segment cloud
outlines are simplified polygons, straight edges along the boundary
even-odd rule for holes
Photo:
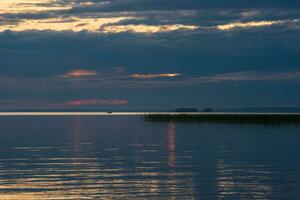
[[[8,16],[2,20],[0,28],[0,32],[9,31],[21,32],[28,31],[49,31],[60,32],[67,31],[78,32],[85,31],[97,33],[119,33],[123,32],[146,33],[154,33],[169,32],[181,30],[195,30],[199,28],[199,26],[195,25],[176,24],[169,22],[172,24],[159,24],[159,21],[152,25],[144,24],[145,20],[144,21],[142,17],[140,18],[133,15],[131,16],[117,16],[113,17],[97,16],[97,15],[88,17],[82,16],[69,16],[71,17],[63,16],[59,16],[55,17],[51,16],[47,16],[42,15],[41,17],[46,17],[41,19],[28,19],[24,20],[20,19],[16,19],[10,18],[13,16]],[[140,24],[127,24],[123,25],[122,22],[130,22],[131,19],[133,23],[140,20]]]
[[[64,31],[69,31],[78,32],[82,31],[99,32],[100,27],[105,24],[110,23],[115,23],[125,19],[129,19],[132,17],[126,17],[104,18],[91,18],[73,17],[68,18],[57,18],[35,19],[30,19],[19,21],[18,23],[12,22],[14,23],[7,23],[0,26],[0,32],[7,31],[7,30],[20,32],[23,31],[35,30],[38,31],[46,31],[46,30],[59,32]]]
[[[134,74],[130,75],[131,78],[142,79],[150,79],[154,78],[167,77],[174,77],[182,75],[180,74],[173,73],[170,73],[166,74]]]
[[[110,105],[117,106],[126,105],[128,104],[128,100],[124,99],[81,99],[77,100],[73,100],[66,103],[67,106],[76,106],[74,107],[83,106],[97,106]]]
[[[181,76],[177,78],[146,78],[133,78],[129,76],[132,74],[108,74],[103,77],[102,73],[98,76],[75,80],[73,79],[58,79],[54,77],[46,79],[38,78],[16,79],[17,82],[2,77],[0,80],[1,85],[0,109],[62,109],[85,108],[110,108],[116,106],[133,107],[137,105],[145,105],[146,102],[153,106],[153,102],[145,98],[150,91],[153,96],[157,100],[157,106],[163,98],[168,98],[170,90],[174,96],[183,97],[186,91],[192,94],[189,99],[195,103],[202,98],[203,93],[207,93],[206,98],[210,99],[213,93],[218,93],[217,98],[226,98],[228,90],[234,90],[234,95],[240,95],[245,92],[245,88],[258,88],[263,92],[271,95],[276,94],[275,90],[279,90],[288,89],[285,94],[290,95],[296,94],[299,85],[300,77],[300,70],[294,71],[282,71],[276,72],[268,71],[244,71],[228,73],[217,73],[209,75],[194,74]],[[263,89],[267,85],[274,93]],[[194,92],[199,90],[206,91],[198,95]],[[178,102],[185,103],[186,100],[178,101],[173,102],[176,106]],[[279,100],[286,98],[278,96]],[[166,103],[161,106],[170,106]],[[244,102],[239,102],[242,107]]]
[[[231,1],[217,0],[204,1],[194,0],[175,0],[171,1],[163,0],[107,0],[106,3],[99,6],[90,6],[83,8],[74,8],[79,9],[91,12],[91,11],[106,12],[134,11],[165,10],[183,10],[206,9],[236,9],[259,8],[300,8],[300,3],[296,0],[288,0],[284,1],[280,0],[256,1],[246,0],[243,1],[239,0],[229,0]]]
[[[100,30],[106,33],[115,33],[126,32],[145,33],[153,33],[168,32],[182,30],[195,30],[199,27],[198,26],[190,25],[177,24],[169,25],[145,25],[141,24],[137,25],[131,25],[133,24],[129,25],[106,25],[101,27]]]
[[[201,77],[193,78],[190,80],[197,82],[197,81],[202,82],[214,82],[235,81],[273,81],[294,80],[300,80],[300,71],[296,71],[278,72],[270,72],[250,71],[243,71],[245,72],[240,72],[228,73],[220,74],[209,76],[205,76]]]
[[[128,105],[128,100],[126,99],[77,99],[66,101],[49,100],[37,99],[0,99],[0,109],[70,109],[78,107],[107,107],[120,106],[124,106]]]
[[[300,71],[293,71],[273,72],[251,71],[241,71],[243,72],[238,72],[218,74],[207,76],[196,75],[183,78],[176,80],[167,80],[169,79],[161,80],[156,80],[126,81],[122,83],[130,87],[135,87],[146,88],[151,87],[156,88],[156,87],[160,88],[167,87],[178,87],[195,86],[199,85],[215,83],[232,82],[251,82],[255,81],[254,85],[257,84],[257,81],[280,81],[278,82],[287,81],[300,80]]]
[[[182,102],[176,98],[173,103],[185,103],[187,90],[192,94],[188,100],[197,105],[206,94],[209,103],[217,96],[221,99],[227,95],[226,85],[230,85],[230,89],[237,88],[232,94],[237,95],[245,93],[245,85],[254,88],[262,88],[267,85],[273,90],[299,86],[298,76],[300,57],[300,11],[300,1],[288,0],[246,1],[236,0],[227,1],[221,0],[202,1],[198,0],[101,0],[0,0],[0,58],[1,62],[0,73],[0,98],[22,99],[48,99],[61,105],[74,99],[120,99],[120,94],[131,102],[129,106],[144,105],[143,102],[149,101],[152,106],[154,101],[145,99],[151,90],[154,99],[161,100],[166,96],[168,100],[165,105],[170,106],[169,92],[173,91],[174,97],[182,98]],[[182,76],[160,76],[168,73],[180,73]],[[300,98],[289,98],[288,102],[295,101]],[[288,95],[292,96],[295,92],[289,89]],[[112,70],[116,66],[123,66],[123,68]],[[195,95],[195,90],[204,92]],[[75,70],[88,70],[88,72],[79,72]],[[269,92],[272,100],[274,92]],[[31,103],[34,108],[39,103]],[[21,105],[15,102],[10,105]],[[209,95],[214,92],[216,96]]]
[[[172,32],[149,35],[139,34],[133,34],[126,32],[115,34],[96,34],[88,32],[75,33],[71,32],[63,32],[59,33],[30,31],[26,32],[8,32],[0,33],[0,39],[1,43],[0,54],[1,65],[0,72],[3,76],[24,78],[29,77],[42,78],[59,76],[76,69],[92,69],[100,73],[107,72],[116,66],[124,66],[127,70],[128,75],[136,73],[181,73],[187,76],[199,74],[212,74],[236,71],[263,70],[270,71],[295,70],[299,68],[300,48],[298,44],[300,40],[299,31],[291,30],[281,26],[269,26],[262,30],[248,33],[243,31],[233,31],[225,35],[223,31],[212,30],[206,31],[199,30],[195,32]]]
[[[93,70],[88,70],[76,69],[71,71],[70,71],[65,74],[64,74],[60,77],[67,78],[77,78],[84,77],[95,76],[99,74],[97,72]]]
[[[300,4],[294,1],[287,1],[283,2],[276,0],[272,0],[264,2],[257,2],[234,0],[226,3],[220,0],[213,0],[209,2],[205,2],[196,0],[175,0],[171,2],[158,0],[109,0],[100,2],[93,0],[89,1],[79,0],[17,0],[13,1],[7,0],[3,0],[0,9],[0,32],[9,31],[16,31],[20,32],[33,31],[43,31],[64,32],[62,31],[79,32],[86,31],[100,34],[104,33],[109,34],[121,33],[126,32],[147,34],[162,33],[169,33],[183,31],[191,31],[195,32],[200,31],[210,33],[213,29],[224,30],[229,30],[237,28],[242,28],[257,27],[265,27],[280,23],[284,21],[298,19]]]
[[[274,72],[252,71],[239,71],[241,72],[226,73],[222,73],[210,75],[192,75],[188,76],[186,75],[176,79],[168,79],[174,77],[181,76],[181,74],[129,74],[102,74],[101,76],[97,76],[90,79],[86,79],[79,82],[77,81],[78,87],[87,88],[98,88],[102,87],[117,88],[157,88],[178,87],[182,87],[200,85],[213,83],[232,82],[273,81],[287,81],[300,80],[300,71],[288,71]]]
[[[254,27],[269,26],[282,23],[282,21],[253,21],[251,22],[235,22],[227,24],[219,25],[216,26],[216,28],[223,31],[225,30],[229,30],[237,28],[249,28]]]
[[[57,4],[56,0],[29,0],[1,0],[0,13],[0,14],[7,13],[17,13],[36,12],[34,13],[45,11],[50,11],[65,10],[70,9],[73,7],[70,5],[63,5]]]

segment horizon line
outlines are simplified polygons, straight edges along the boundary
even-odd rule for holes
[[[33,112],[27,111],[22,111],[2,112],[0,110],[0,116],[137,116],[146,115],[157,114],[166,115],[164,114],[173,115],[213,115],[226,114],[230,115],[234,114],[247,115],[300,115],[300,112],[295,113],[283,112],[282,113],[278,112],[225,112],[75,112],[70,111],[66,112],[62,111],[63,112],[49,112],[37,111]]]

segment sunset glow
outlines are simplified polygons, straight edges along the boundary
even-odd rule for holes
[[[62,77],[71,78],[77,78],[81,77],[94,76],[98,74],[96,71],[92,70],[84,70],[76,69],[78,70],[73,70],[63,75]]]
[[[268,200],[274,199],[287,200],[300,198],[300,163],[296,156],[300,149],[300,105],[300,0],[263,0],[259,1],[243,0],[91,0],[0,0],[0,199],[18,200],[81,199],[151,199],[155,200],[176,199],[227,199]]]
[[[162,77],[173,77],[180,76],[180,74],[172,73],[168,74],[132,74],[131,76],[132,78],[143,79],[159,78]]]
[[[66,103],[66,105],[71,106],[89,106],[104,105],[127,105],[128,103],[128,101],[124,99],[81,99],[77,100],[73,100],[69,102]]]
[[[245,103],[238,98],[244,98],[245,83],[251,88],[249,96],[257,99],[256,88],[262,83],[267,91],[273,91],[271,87],[275,83],[279,91],[286,91],[292,96],[299,81],[299,49],[300,12],[295,1],[289,3],[283,2],[268,1],[261,3],[256,2],[232,1],[225,2],[218,0],[213,2],[195,1],[119,0],[96,1],[92,0],[0,0],[0,86],[3,96],[0,100],[0,107],[4,109],[58,109],[86,106],[109,107],[119,103],[130,109],[160,107],[168,106],[172,110],[190,103],[192,107],[198,105],[240,107]],[[263,99],[272,99],[275,107],[279,101],[273,99],[283,99],[293,105],[300,101],[287,99],[288,95],[278,94],[277,98],[270,97],[271,92],[259,92],[263,97],[256,101],[246,100],[248,105],[264,103]],[[155,105],[144,95],[151,93],[160,101],[159,105]],[[127,104],[109,99],[125,99],[133,103]],[[176,100],[171,103],[166,100],[166,96]],[[194,89],[202,92],[195,95]],[[233,92],[238,97],[232,100]],[[229,84],[225,90],[223,83]],[[206,94],[204,99],[202,93]]]

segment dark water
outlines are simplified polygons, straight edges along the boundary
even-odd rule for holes
[[[146,122],[140,117],[130,116],[79,116],[7,117],[1,116],[0,121],[0,199],[149,199],[300,199],[300,125],[267,126],[261,125],[205,124],[189,123],[168,123]]]

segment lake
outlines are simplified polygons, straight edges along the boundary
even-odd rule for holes
[[[108,116],[0,116],[0,199],[139,199],[270,199],[297,199],[300,195],[300,125],[227,124],[186,122],[157,122],[145,121],[143,116]]]

